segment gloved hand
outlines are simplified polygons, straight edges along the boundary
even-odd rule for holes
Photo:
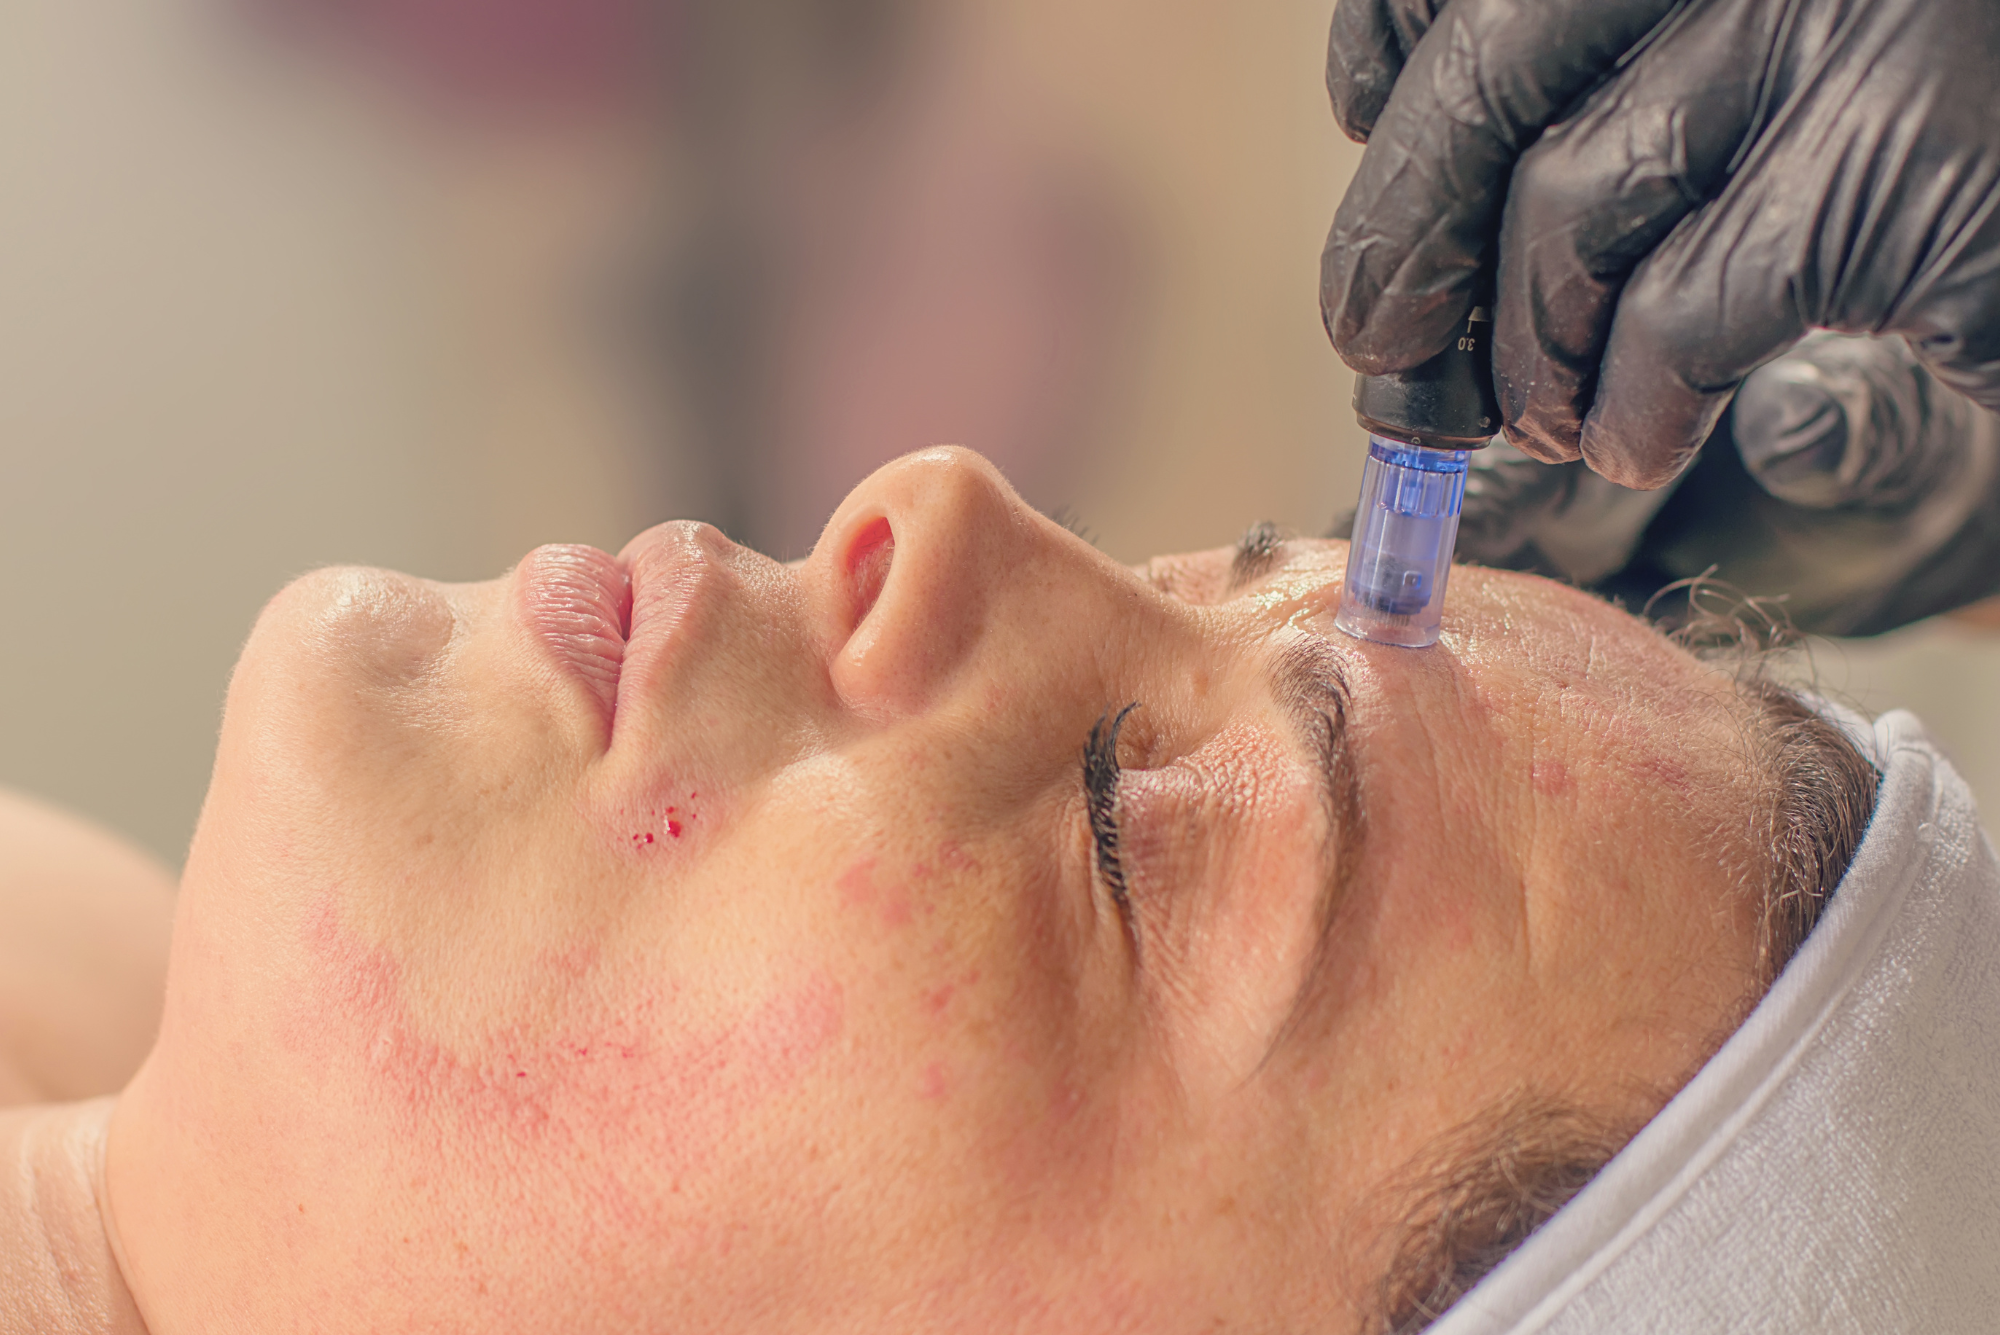
[[[1981,0],[1339,0],[1330,47],[1328,82],[1342,128],[1369,147],[1334,222],[1322,268],[1322,310],[1337,350],[1364,374],[1408,369],[1442,349],[1469,311],[1474,275],[1497,263],[1493,367],[1508,440],[1544,461],[1584,460],[1599,474],[1630,487],[1656,488],[1680,474],[1716,425],[1740,379],[1814,327],[1905,335],[1942,383],[2000,410],[2000,2]]]
[[[1782,598],[1777,607],[1800,630],[1826,634],[1874,634],[2000,592],[2000,417],[1939,386],[1902,341],[1822,333],[1751,374],[1694,468],[1670,491],[1634,492],[1607,482],[1578,463],[1543,465],[1500,442],[1472,456],[1457,547],[1460,559],[1545,573],[1643,601],[1663,585],[1709,572],[1747,595]],[[1668,602],[1655,610],[1671,619],[1680,609]]]

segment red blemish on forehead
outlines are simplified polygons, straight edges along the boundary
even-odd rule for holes
[[[1456,896],[1440,898],[1431,911],[1434,928],[1434,939],[1440,947],[1461,954],[1471,951],[1474,945],[1474,927],[1472,911],[1464,899]]]
[[[1644,781],[1653,786],[1666,789],[1682,796],[1691,795],[1694,787],[1689,771],[1684,765],[1667,757],[1655,754],[1642,757],[1635,763],[1634,768]]]
[[[1559,760],[1545,758],[1534,760],[1531,771],[1532,786],[1535,792],[1544,796],[1565,796],[1574,792],[1575,784],[1567,766]]]

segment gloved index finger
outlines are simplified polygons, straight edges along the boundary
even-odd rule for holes
[[[1355,142],[1367,141],[1409,57],[1447,0],[1338,0],[1329,33],[1326,80],[1337,124]]]
[[[1322,262],[1322,307],[1327,329],[1345,362],[1366,375],[1409,369],[1443,349],[1470,306],[1476,275],[1490,252],[1511,167],[1525,147],[1673,17],[1683,0],[1451,0],[1415,47],[1373,129],[1363,160],[1337,212]]]

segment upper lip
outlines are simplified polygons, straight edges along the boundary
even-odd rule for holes
[[[673,670],[679,649],[689,638],[679,629],[706,615],[729,543],[715,528],[691,522],[677,522],[652,528],[629,544],[619,559],[627,574],[630,596],[623,660],[617,686],[619,705],[631,704],[635,695],[659,692],[658,678]]]
[[[609,721],[614,709],[627,642],[630,608],[627,563],[586,546],[549,546],[531,553],[520,592],[530,628],[558,662],[593,695]]]

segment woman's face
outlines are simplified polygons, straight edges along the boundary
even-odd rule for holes
[[[353,1330],[1275,1329],[1338,1317],[1368,1284],[1404,1165],[1436,1137],[1523,1089],[1642,1117],[1689,1071],[1753,985],[1756,879],[1732,853],[1756,790],[1731,689],[1619,611],[1547,581],[1460,569],[1435,651],[1375,647],[1331,632],[1345,546],[1298,542],[1119,565],[1026,507],[976,455],[939,449],[886,466],[848,497],[805,562],[784,567],[693,524],[653,528],[619,555],[545,547],[496,582],[449,586],[373,570],[328,570],[293,584],[265,610],[233,677],[210,796],[187,865],[162,1039],[114,1121],[109,1191],[135,1289],[156,1331],[293,1328],[306,1309]],[[1093,785],[1085,777],[1092,727],[1126,709],[1114,792],[1102,730]]]

